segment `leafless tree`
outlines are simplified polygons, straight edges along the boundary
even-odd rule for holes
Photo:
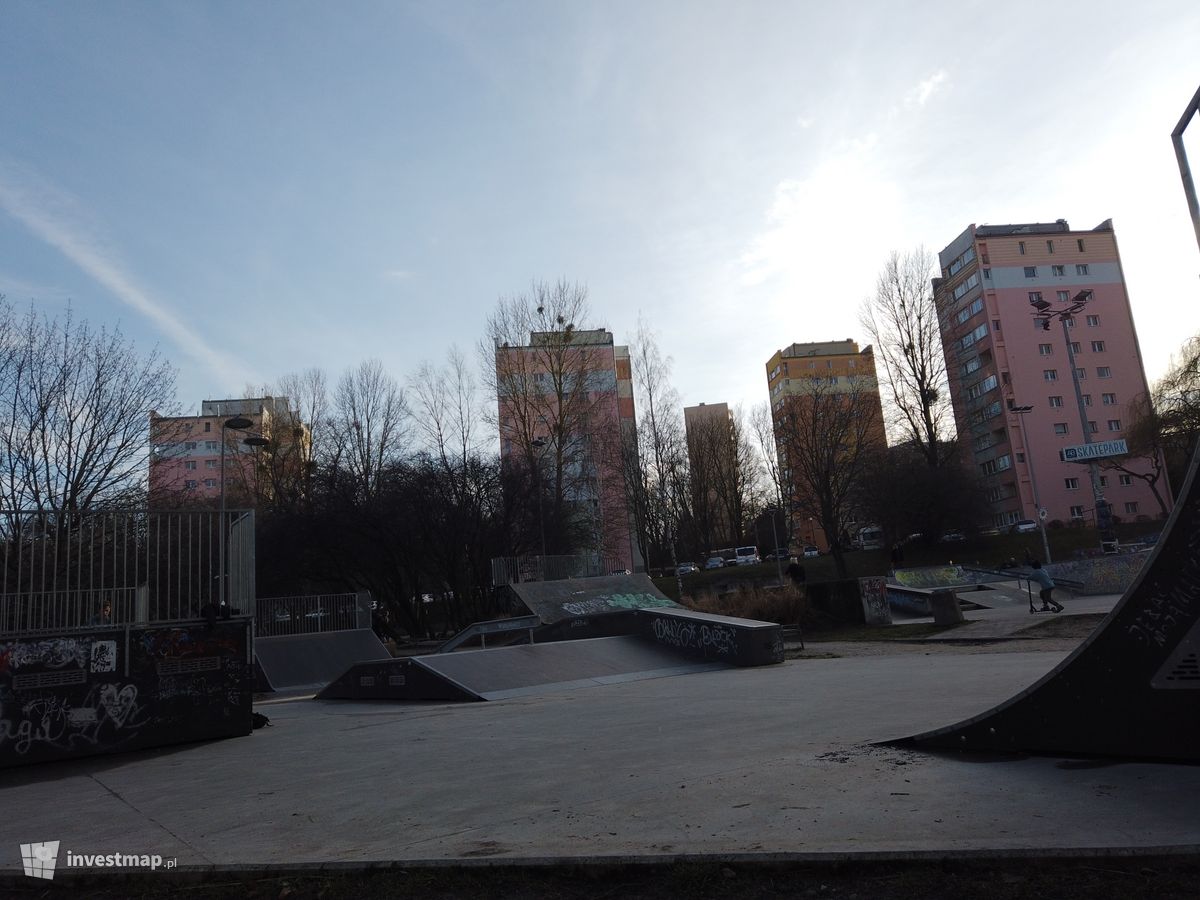
[[[776,419],[780,463],[791,489],[790,508],[802,517],[814,517],[831,541],[831,548],[840,577],[846,577],[842,534],[855,517],[856,492],[871,459],[885,445],[874,379],[852,376],[838,380],[818,378],[801,379],[801,391],[785,398]]]
[[[755,443],[765,483],[771,494],[771,502],[781,509],[787,509],[787,488],[781,476],[775,433],[770,404],[765,401],[752,408],[749,418],[749,429]]]
[[[347,475],[356,495],[363,499],[375,496],[380,491],[384,475],[403,455],[407,448],[409,412],[404,394],[396,380],[386,372],[378,359],[372,359],[345,373],[339,381],[334,396],[334,411],[330,421],[330,430],[336,467]]]
[[[689,516],[686,482],[686,452],[679,394],[670,382],[672,359],[662,354],[656,334],[644,319],[640,319],[636,337],[630,348],[632,374],[638,401],[637,453],[633,459],[634,469],[626,477],[639,485],[643,502],[644,554],[649,564],[655,549],[668,556],[672,570],[678,567],[678,541],[681,525]]]
[[[558,550],[570,550],[580,545],[613,553],[616,536],[628,533],[623,512],[605,508],[601,499],[621,494],[621,436],[592,424],[615,418],[615,392],[607,380],[613,368],[612,336],[592,324],[586,287],[561,280],[553,284],[535,282],[528,293],[501,299],[488,321],[486,340],[481,347],[487,384],[499,399],[495,422],[508,465],[520,460],[548,499],[545,520],[554,524],[547,535]]]
[[[0,298],[0,460],[0,505],[6,508],[48,511],[85,510],[100,503],[144,503],[149,460],[148,427],[150,412],[175,412],[175,369],[155,351],[142,355],[118,330],[95,330],[68,311],[61,320],[39,315],[33,308],[21,318]]]
[[[937,271],[932,254],[923,247],[906,254],[892,253],[879,276],[874,296],[866,301],[861,311],[860,322],[872,341],[885,396],[891,411],[889,425],[917,446],[931,468],[939,468],[952,456],[953,414],[950,402],[938,311],[931,279]]]

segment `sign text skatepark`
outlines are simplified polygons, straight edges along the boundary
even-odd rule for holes
[[[1066,447],[1060,450],[1060,460],[1068,462],[1076,462],[1127,454],[1128,448],[1126,440],[1122,439],[1105,441]]]

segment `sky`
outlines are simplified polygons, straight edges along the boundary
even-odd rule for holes
[[[936,253],[971,224],[1065,220],[1080,229],[1113,218],[1148,376],[1159,377],[1184,339],[1200,332],[1200,261],[1168,135],[1200,83],[1200,3],[1183,2],[829,3],[677,0],[541,2],[156,2],[54,3],[0,0],[0,292],[15,304],[119,326],[142,350],[156,347],[176,364],[183,411],[317,365],[335,378],[364,359],[379,358],[401,382],[425,360],[440,365],[453,345],[473,355],[498,299],[561,278],[587,285],[595,322],[626,344],[644,319],[673,363],[673,382],[685,403],[759,404],[767,399],[765,362],[792,342],[852,338],[866,344],[858,314],[890,252],[924,246]],[[1194,168],[1200,169],[1200,121],[1187,136]]]

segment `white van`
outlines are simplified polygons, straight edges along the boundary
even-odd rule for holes
[[[735,564],[739,566],[757,564],[761,562],[757,546],[736,547]]]

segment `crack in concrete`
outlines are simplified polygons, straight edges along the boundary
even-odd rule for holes
[[[174,832],[168,827],[134,805],[117,791],[102,781],[94,774],[88,773],[89,778],[119,802],[123,804],[131,810],[168,834],[181,844],[199,856],[206,864],[214,865],[215,861]]]

